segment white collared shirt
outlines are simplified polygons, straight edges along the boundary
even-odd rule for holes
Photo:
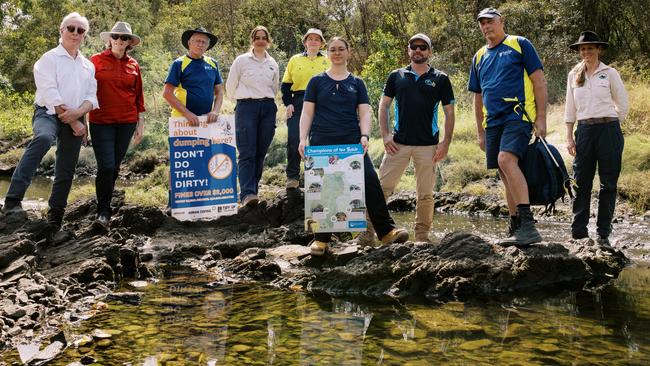
[[[255,57],[252,51],[240,55],[235,59],[231,66],[226,83],[226,90],[229,97],[235,99],[244,99],[275,98],[279,88],[279,68],[277,62],[265,51],[265,58],[261,60]]]
[[[56,113],[53,107],[64,104],[72,108],[79,108],[84,101],[90,102],[95,110],[99,107],[96,94],[97,88],[94,65],[79,52],[76,58],[71,57],[60,43],[56,48],[47,51],[34,65],[34,77],[36,86],[35,103],[40,106],[47,108],[47,113],[52,115]]]
[[[596,118],[613,117],[623,121],[628,111],[628,99],[626,90],[619,74],[615,69],[601,62],[595,72],[589,77],[587,76],[583,86],[576,85],[575,78],[575,71],[573,70],[568,74],[565,109],[565,122],[570,123],[581,120]]]

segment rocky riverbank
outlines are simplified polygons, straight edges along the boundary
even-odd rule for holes
[[[123,279],[144,280],[153,278],[160,265],[169,264],[189,266],[197,270],[214,272],[221,283],[249,280],[263,281],[284,289],[336,296],[363,297],[379,302],[414,297],[437,301],[498,296],[502,294],[598,287],[616,278],[628,261],[624,253],[618,249],[600,247],[590,240],[545,243],[524,249],[498,247],[473,234],[456,232],[433,244],[408,243],[381,248],[361,247],[349,241],[336,243],[325,258],[311,258],[307,246],[311,236],[303,231],[303,196],[301,190],[281,191],[273,200],[249,209],[243,209],[236,215],[209,222],[183,223],[168,216],[158,209],[124,205],[123,194],[117,194],[113,203],[117,208],[109,229],[94,225],[95,203],[91,200],[73,204],[65,218],[63,230],[51,236],[40,212],[30,211],[25,214],[2,217],[0,221],[0,327],[0,349],[53,333],[63,323],[83,319],[102,309],[101,304]],[[461,207],[474,207],[473,212],[490,214],[503,209],[498,205],[460,196],[437,196],[438,209],[456,210]],[[409,208],[410,197],[397,195],[389,202],[392,207]],[[111,295],[118,301],[137,301],[137,294]]]

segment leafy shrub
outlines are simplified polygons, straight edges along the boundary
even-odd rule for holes
[[[17,141],[25,138],[31,135],[31,120],[33,113],[33,95],[29,93],[18,94],[13,92],[0,90],[0,135],[3,140]]]

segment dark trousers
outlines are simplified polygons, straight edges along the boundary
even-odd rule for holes
[[[579,124],[575,132],[576,154],[573,165],[575,179],[578,187],[573,204],[573,211],[574,217],[572,225],[572,233],[574,237],[587,237],[587,229],[590,213],[590,202],[594,176],[598,167],[600,183],[597,223],[597,232],[600,237],[606,238],[610,235],[612,228],[612,222],[617,192],[617,182],[621,169],[621,164],[624,141],[619,121],[600,124]]]
[[[51,211],[59,215],[63,215],[67,202],[73,179],[82,141],[81,137],[74,136],[72,128],[68,124],[62,123],[56,115],[49,115],[45,107],[36,106],[32,120],[33,136],[13,174],[6,198],[18,202],[22,200],[42,159],[52,145],[56,142],[56,156],[54,174],[54,180],[50,197],[48,203]]]
[[[238,100],[235,111],[236,141],[238,153],[238,176],[240,188],[240,199],[252,194],[258,194],[258,185],[262,175],[264,160],[275,133],[277,107],[273,100]]]
[[[126,153],[137,124],[136,123],[120,124],[100,124],[90,123],[90,131],[92,139],[94,151],[97,163],[97,173],[95,181],[97,200],[97,213],[107,213],[110,217],[111,211],[110,206],[115,183],[119,173],[119,167]]]
[[[389,213],[379,179],[370,158],[368,154],[364,154],[364,170],[365,198],[367,210],[372,224],[379,238],[381,238],[397,226],[395,224]],[[310,136],[310,145],[316,146],[325,145],[358,144],[360,139],[360,134],[354,134],[350,135],[330,137],[313,135]],[[318,233],[314,235],[316,240],[327,242],[331,240],[331,233]]]
[[[287,120],[288,135],[287,150],[287,156],[286,177],[292,179],[299,180],[300,176],[300,166],[301,158],[298,151],[299,141],[299,123],[303,105],[304,93],[298,93],[293,95],[293,101],[294,111],[292,117]]]

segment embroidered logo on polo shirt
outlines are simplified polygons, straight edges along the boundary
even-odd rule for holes
[[[608,78],[608,75],[604,72],[603,72],[599,74],[598,77],[599,79],[604,80]]]
[[[424,83],[429,86],[435,87],[436,84],[430,79],[426,79]]]

